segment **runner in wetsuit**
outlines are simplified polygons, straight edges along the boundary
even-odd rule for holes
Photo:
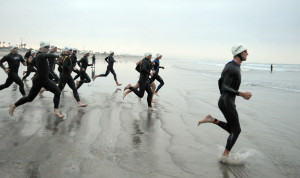
[[[219,88],[221,95],[219,99],[218,105],[224,116],[227,122],[220,121],[214,118],[210,115],[208,115],[198,122],[198,126],[203,123],[212,123],[216,124],[228,132],[229,136],[227,140],[226,148],[223,154],[222,162],[226,162],[228,158],[229,153],[234,145],[241,131],[238,114],[236,109],[235,100],[236,96],[240,96],[247,100],[251,98],[252,94],[249,92],[242,93],[244,92],[238,92],[241,80],[240,66],[242,62],[247,60],[247,48],[241,44],[233,46],[232,51],[234,58],[232,61],[226,64],[222,72],[221,77],[219,80]]]
[[[27,68],[26,75],[21,79],[25,81],[26,81],[26,78],[32,73],[30,72],[34,72],[36,73],[37,71],[33,65],[33,60],[35,56],[36,53],[35,50],[31,50],[31,54],[27,60],[26,62],[27,64]]]
[[[106,74],[95,75],[94,80],[98,77],[106,77],[110,72],[114,75],[114,79],[116,83],[117,86],[119,86],[123,85],[118,83],[116,74],[113,68],[113,66],[116,61],[115,59],[114,61],[113,55],[114,57],[114,52],[111,51],[109,56],[105,58],[105,60],[108,64],[107,69],[105,73]]]
[[[90,53],[87,50],[86,52],[85,50],[84,55],[78,62],[79,67],[80,66],[81,73],[80,77],[80,81],[76,81],[77,90],[78,89],[79,89],[83,83],[90,83],[91,81],[90,77],[89,76],[86,72],[86,70],[88,66],[92,66],[92,64],[88,64],[88,58]]]
[[[60,78],[58,76],[55,72],[55,64],[57,64],[57,62],[56,58],[51,58],[47,59],[49,60],[49,70],[50,68],[49,74],[49,78],[55,82],[56,83],[58,83]],[[52,43],[51,48],[50,54],[55,54],[57,51],[57,46],[53,44]]]
[[[149,78],[148,81],[150,84],[151,90],[152,88],[152,94],[153,92],[154,94],[156,87],[155,83],[154,83],[152,78]],[[140,60],[136,63],[136,67],[135,70],[140,73],[141,63],[142,60]],[[128,88],[128,86],[123,89],[128,91],[124,91],[123,96],[123,100],[129,93],[133,92],[131,90],[127,90]],[[137,89],[140,87],[140,86],[138,81],[135,86],[133,87]],[[152,97],[152,102],[156,102],[153,99],[153,94]],[[152,74],[149,75],[152,76],[153,76],[153,72]]]
[[[2,58],[0,61],[0,66],[8,75],[8,77],[5,83],[1,85],[0,86],[0,90],[4,90],[2,89],[7,88],[14,82],[18,85],[19,85],[19,90],[24,97],[25,95],[24,85],[18,74],[19,67],[21,61],[24,66],[26,66],[27,65],[25,61],[22,56],[18,54],[17,49],[18,51],[18,47],[16,46],[12,46],[11,49],[10,53]],[[8,64],[8,68],[5,68],[3,64],[5,62],[9,63]]]
[[[77,102],[78,107],[84,107],[88,105],[82,103],[80,100],[78,92],[71,74],[73,67],[71,59],[70,60],[71,49],[67,47],[65,47],[63,51],[63,56],[62,54],[63,59],[59,62],[61,73],[59,85],[58,85],[61,92],[67,83],[68,85],[73,91],[74,98],[78,101]]]
[[[33,85],[27,97],[24,97],[19,100],[14,104],[13,103],[10,107],[9,113],[12,117],[15,108],[26,103],[26,102],[30,102],[33,101],[36,96],[37,96],[43,86],[46,90],[48,90],[54,94],[54,100],[53,98],[54,106],[54,115],[58,116],[59,117],[64,117],[64,116],[60,114],[58,109],[59,105],[60,97],[60,91],[56,84],[48,78],[49,74],[49,71],[48,58],[53,57],[58,58],[59,56],[52,54],[47,54],[48,51],[50,47],[49,43],[45,41],[41,41],[43,42],[40,42],[40,51],[38,52],[34,61],[37,68],[37,73],[34,78],[33,81]]]
[[[24,56],[24,59],[27,61],[29,58],[31,54],[31,50],[33,50],[31,47],[26,53]],[[27,71],[23,71],[23,76],[24,76]]]
[[[129,84],[123,89],[126,90],[128,89],[132,91],[140,98],[144,97],[145,89],[148,94],[147,100],[148,106],[148,110],[153,110],[151,102],[153,93],[152,93],[149,82],[149,78],[150,72],[153,66],[153,65],[150,60],[151,60],[152,54],[147,52],[144,56],[145,58],[142,60],[141,65],[140,71],[140,75],[139,82],[140,88],[139,92],[136,88],[133,87]]]
[[[74,78],[74,82],[77,78],[79,78],[81,74],[80,69],[79,71],[76,67],[77,61],[78,63],[77,59],[77,55],[76,57],[77,51],[77,49],[75,48],[73,48],[72,53],[70,57],[72,64],[73,69],[72,67],[73,72],[74,72],[77,74]]]
[[[162,57],[162,55],[158,53],[156,56],[156,59],[153,61],[155,65],[154,66],[153,76],[152,78],[154,82],[156,80],[160,82],[160,83],[155,92],[153,93],[158,96],[160,95],[157,94],[160,89],[164,84],[164,82],[162,78],[160,77],[158,73],[159,73],[159,68],[165,69],[164,68],[163,66],[160,66],[160,60]]]

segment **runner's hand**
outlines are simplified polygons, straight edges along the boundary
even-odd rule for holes
[[[244,92],[246,93],[242,93],[242,95],[241,95],[244,99],[248,100],[252,97],[252,93],[248,92]]]
[[[7,73],[11,70],[9,68],[5,68],[5,72]]]

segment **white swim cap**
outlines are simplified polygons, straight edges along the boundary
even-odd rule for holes
[[[15,49],[13,48],[18,48],[18,46],[16,45],[12,45],[10,49],[11,50]]]
[[[86,54],[90,53],[87,49],[86,51],[85,49],[84,54]]]
[[[233,56],[235,56],[241,53],[246,50],[248,49],[242,44],[237,44],[232,47],[232,52]]]
[[[54,44],[52,44],[51,47],[51,49],[57,48],[58,47]]]
[[[145,55],[144,56],[145,58],[153,54],[149,53],[151,52],[147,52],[143,54]]]
[[[35,50],[31,50],[31,54],[33,53],[37,53],[36,52]]]
[[[42,48],[46,46],[50,46],[50,43],[46,41],[41,41],[40,44],[40,48]]]
[[[162,54],[158,53],[156,55],[157,58],[162,56]]]
[[[113,54],[115,52],[111,51],[110,52],[109,54]]]

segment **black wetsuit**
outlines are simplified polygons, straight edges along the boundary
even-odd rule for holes
[[[72,71],[76,73],[77,74],[74,78],[75,81],[78,77],[80,77],[81,72],[77,69],[75,71],[73,68],[76,67],[77,61],[78,63],[76,53],[73,52],[70,57],[72,63]]]
[[[54,94],[54,98],[53,100],[55,109],[58,109],[59,105],[60,97],[60,93],[61,93],[59,89],[55,83],[49,79],[49,64],[48,59],[52,57],[53,57],[57,58],[58,56],[57,55],[38,52],[35,57],[33,61],[33,65],[35,65],[37,69],[37,73],[33,79],[33,84],[27,97],[24,97],[15,103],[15,106],[18,106],[24,104],[24,103],[33,101],[36,96],[37,96],[41,89],[43,87]]]
[[[48,59],[49,63],[49,70],[50,68],[49,74],[49,78],[55,82],[57,83],[59,82],[59,78],[57,74],[55,72],[55,64],[57,64],[57,62],[56,58],[52,57]],[[55,54],[54,52],[50,51],[50,54]]]
[[[112,75],[113,73],[114,79],[117,83],[117,77],[115,72],[113,68],[114,63],[114,59],[111,55],[107,57],[106,56],[105,60],[108,64],[107,69],[105,73],[106,74],[100,74],[99,77],[106,77],[111,71]]]
[[[3,63],[6,62],[8,63],[9,72],[8,73],[8,77],[5,83],[1,85],[0,86],[0,90],[7,88],[14,82],[18,85],[19,85],[19,90],[23,96],[24,95],[25,95],[24,85],[22,81],[18,75],[19,65],[20,67],[20,62],[24,63],[25,61],[22,56],[18,54],[14,54],[10,53],[2,58],[0,61],[0,66],[4,71],[5,69]]]
[[[27,64],[27,68],[26,75],[21,79],[24,80],[32,73],[30,72],[35,72],[36,74],[37,71],[35,67],[33,65],[32,60],[30,63],[28,60],[29,57],[28,57],[26,62]],[[31,55],[29,55],[33,58],[31,59],[34,60],[34,57]]]
[[[79,95],[73,79],[71,75],[71,74],[73,67],[72,62],[69,56],[70,55],[62,55],[63,59],[61,63],[59,64],[61,72],[59,86],[58,84],[60,91],[61,89],[62,91],[66,84],[73,90],[73,94],[78,103],[78,101],[80,101]]]
[[[89,76],[86,72],[86,70],[88,66],[92,66],[92,64],[88,64],[88,58],[84,56],[78,61],[78,66],[79,64],[81,73],[80,75],[80,81],[78,87],[77,85],[77,89],[80,88],[83,83],[90,83],[91,81],[90,77]],[[82,70],[83,68],[84,70],[84,71]]]
[[[153,66],[152,65],[151,61],[145,58],[141,61],[140,66],[140,77],[138,82],[139,82],[140,87],[139,91],[133,87],[128,88],[133,91],[139,98],[142,98],[144,95],[145,91],[145,89],[148,95],[147,99],[148,105],[148,107],[152,107],[151,100],[152,100],[152,96],[153,94],[150,86],[149,79],[150,72]]]
[[[219,108],[222,112],[227,122],[218,121],[220,122],[216,125],[218,125],[225,130],[230,134],[227,140],[226,148],[229,152],[230,151],[235,143],[241,131],[238,114],[236,109],[235,100],[236,96],[240,93],[238,91],[241,81],[240,65],[239,65],[233,61],[227,63],[222,72],[221,77],[219,80],[219,89],[221,93],[218,104]]]
[[[29,56],[31,56],[31,48],[29,51],[28,50],[24,56],[24,59],[28,60]]]
[[[92,57],[92,63],[95,68],[95,65],[96,59],[94,54]]]
[[[155,73],[154,74],[152,78],[153,81],[157,80],[157,81],[161,82],[160,83],[155,92],[159,92],[157,91],[164,85],[164,81],[163,80],[159,75],[158,72],[159,74],[159,68],[161,68],[163,67],[160,67],[160,63],[158,59],[155,59],[153,62],[155,63],[154,68]]]
[[[135,70],[136,68],[136,71],[140,73],[141,66],[141,62],[136,66]],[[152,77],[151,79],[149,76],[148,81],[150,85],[153,81],[154,81]]]

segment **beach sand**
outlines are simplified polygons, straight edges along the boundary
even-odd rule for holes
[[[159,93],[161,97],[153,97],[158,102],[152,105],[156,111],[147,111],[146,93],[144,98],[140,99],[132,93],[122,100],[123,89],[128,83],[135,84],[138,80],[139,74],[134,70],[137,58],[115,58],[120,61],[114,65],[119,82],[123,84],[122,87],[116,87],[112,74],[105,78],[98,78],[89,84],[85,84],[79,89],[80,99],[89,106],[85,108],[78,108],[70,88],[66,87],[67,92],[61,94],[60,109],[66,118],[60,119],[53,116],[53,94],[45,92],[46,99],[38,97],[33,101],[17,108],[13,117],[8,116],[9,105],[15,102],[21,97],[16,84],[7,89],[0,91],[1,102],[0,107],[0,177],[54,177],[58,178],[79,177],[248,177],[299,177],[300,159],[300,124],[299,119],[300,97],[299,93],[279,90],[251,85],[241,85],[241,91],[252,91],[253,97],[248,101],[237,98],[236,103],[239,114],[242,132],[232,151],[232,155],[245,163],[240,166],[227,165],[221,164],[218,160],[223,151],[228,135],[225,131],[213,124],[205,124],[197,126],[198,121],[208,113],[221,120],[225,120],[217,105],[219,94],[217,82],[223,66],[211,68],[216,73],[214,77],[203,75],[194,70],[183,70],[173,66],[173,61],[162,59],[161,64],[167,68],[159,71],[165,83]],[[96,64],[96,74],[104,73],[107,68],[103,58],[98,56]],[[4,83],[6,75],[1,69],[0,74],[0,83]],[[31,81],[27,81],[25,89],[27,94],[32,85]],[[250,76],[250,72],[242,72],[243,77]],[[27,67],[21,66],[19,74]],[[260,75],[270,75],[261,71]],[[91,77],[91,68],[87,72]],[[202,70],[209,70],[206,66]]]

